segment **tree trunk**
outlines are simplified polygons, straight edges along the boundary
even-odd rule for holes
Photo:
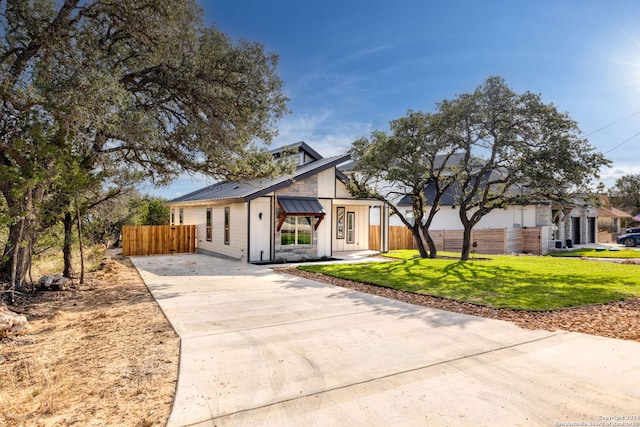
[[[466,223],[464,227],[463,236],[463,241],[461,255],[461,260],[465,261],[469,259],[471,246],[471,232],[473,227],[470,223]]]
[[[418,226],[414,226],[411,230],[414,237],[416,241],[421,258],[428,258],[429,254],[426,249],[420,232],[420,228]]]
[[[6,182],[0,188],[7,204],[8,210],[14,221],[10,224],[8,237],[0,263],[0,281],[6,281],[13,297],[15,290],[23,287],[30,269],[33,250],[38,222],[36,208],[44,197],[44,188],[37,186],[26,190],[19,197],[15,197],[11,183]]]
[[[422,231],[428,247],[429,249],[429,258],[434,259],[437,257],[437,251],[435,243],[429,233],[427,228],[423,226]]]
[[[81,269],[79,281],[80,284],[84,284],[85,265],[84,262],[84,254],[82,234],[82,229],[80,211],[76,202],[76,213],[77,227],[79,244],[80,258]]]
[[[9,235],[0,264],[0,280],[7,281],[12,300],[15,290],[21,288],[24,284],[30,267],[31,259],[31,251],[35,237],[34,234],[34,227],[32,221],[23,217],[12,223],[9,227]]]
[[[73,277],[72,254],[73,233],[73,227],[74,219],[70,212],[66,212],[63,219],[64,232],[63,255],[64,264],[63,275],[64,277],[71,278]]]

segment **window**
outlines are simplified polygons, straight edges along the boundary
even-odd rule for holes
[[[280,230],[281,236],[281,246],[292,245],[311,245],[312,243],[313,217],[307,216],[289,216],[284,221]]]
[[[411,210],[405,210],[405,218],[410,224],[414,225],[415,222],[413,209],[409,209]]]
[[[355,239],[354,233],[355,225],[355,213],[353,212],[347,212],[347,243],[350,244],[354,243]]]
[[[337,207],[336,238],[339,239],[344,239],[344,226],[345,208],[343,207]]]
[[[212,241],[212,209],[207,207],[206,212],[206,241]]]
[[[183,224],[184,222],[184,215],[183,208],[180,208],[179,211],[179,224]]]
[[[559,217],[561,212],[557,210],[552,210],[552,240],[559,240],[560,238],[560,230],[559,232],[560,221]]]
[[[229,246],[230,242],[230,208],[225,206],[224,211],[224,244]]]
[[[171,225],[175,225],[175,209],[171,209],[171,214],[170,223]]]

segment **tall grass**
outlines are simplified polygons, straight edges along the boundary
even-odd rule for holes
[[[38,278],[47,275],[58,273],[62,273],[64,264],[62,251],[57,249],[50,249],[43,253],[34,257],[31,270],[31,274],[34,280],[38,280]],[[96,270],[105,254],[105,249],[104,245],[96,245],[84,249],[85,263],[85,271],[88,272]],[[80,273],[80,255],[79,248],[75,247],[73,251],[72,265],[73,269],[76,273]]]

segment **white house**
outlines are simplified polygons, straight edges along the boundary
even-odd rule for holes
[[[583,198],[575,198],[571,202],[563,206],[547,201],[542,201],[526,205],[511,205],[503,209],[495,209],[483,217],[474,228],[475,230],[496,228],[505,229],[515,229],[539,227],[549,234],[542,241],[548,241],[549,249],[560,249],[588,243],[597,243],[597,221],[598,211],[596,207],[590,206]],[[455,203],[455,196],[446,191],[440,202],[440,209],[436,214],[430,226],[430,230],[462,230],[463,226],[459,216],[459,209]],[[397,206],[405,211],[407,218],[412,216],[410,197],[405,197],[398,202]],[[427,202],[433,199],[433,188],[428,187],[424,189]],[[403,225],[399,218],[392,216],[389,220],[389,226]],[[548,252],[543,249],[543,253]],[[522,191],[518,189],[513,191]]]
[[[336,252],[369,250],[370,208],[382,206],[380,202],[368,200],[354,200],[346,187],[348,178],[336,167],[350,159],[348,154],[324,158],[303,141],[292,145],[272,150],[274,157],[293,150],[297,166],[295,173],[291,176],[283,176],[276,179],[242,183],[224,182],[211,185],[167,202],[171,210],[171,224],[197,224],[197,251],[253,263],[286,261],[332,257]],[[383,231],[381,239],[386,239]]]

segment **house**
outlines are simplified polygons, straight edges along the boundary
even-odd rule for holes
[[[503,209],[495,209],[483,217],[473,231],[499,229],[504,230],[505,243],[503,252],[528,252],[525,235],[520,230],[540,229],[536,239],[539,250],[533,251],[543,254],[555,249],[570,248],[577,244],[597,243],[597,209],[586,202],[584,198],[576,197],[570,203],[560,204],[549,201],[541,201],[524,205],[510,205]],[[456,205],[456,189],[446,191],[440,201],[440,207],[431,224],[430,230],[443,232],[460,230],[464,228],[459,217],[459,209]],[[412,217],[411,198],[405,195],[396,205],[401,209],[405,209],[405,215]],[[428,211],[430,201],[434,201],[435,193],[433,185],[429,185],[424,189]],[[515,186],[511,191],[527,193],[527,186]],[[391,227],[402,224],[399,219],[393,217],[388,221]]]
[[[604,243],[616,243],[616,237],[623,231],[621,228],[621,220],[632,218],[632,215],[613,207],[609,199],[606,195],[599,195],[599,198],[601,206],[598,210],[598,241]]]
[[[223,182],[211,185],[167,202],[171,210],[171,224],[197,224],[197,251],[254,263],[288,261],[325,258],[331,257],[338,252],[369,250],[370,208],[382,206],[380,202],[369,200],[357,200],[352,197],[347,188],[348,177],[336,168],[350,159],[348,154],[325,158],[303,141],[270,151],[276,157],[286,153],[296,161],[296,172],[291,176],[282,176],[272,180],[264,180],[245,183]]]

